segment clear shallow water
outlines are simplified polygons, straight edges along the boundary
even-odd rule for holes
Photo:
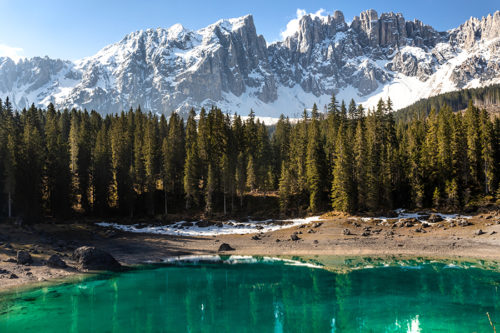
[[[500,328],[500,273],[476,268],[458,268],[435,263],[409,267],[380,267],[354,270],[347,273],[335,273],[322,269],[275,262],[227,264],[213,262],[166,266],[128,272],[69,285],[56,286],[0,297],[0,332],[260,332],[493,332],[486,315],[488,311]]]

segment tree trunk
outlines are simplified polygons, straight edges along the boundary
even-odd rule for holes
[[[227,215],[227,210],[226,206],[227,208],[226,201],[226,194],[224,191],[224,215]]]
[[[12,216],[12,209],[11,205],[12,207],[11,191],[9,191],[8,196],[8,217],[11,218]]]
[[[234,198],[234,192],[232,192],[231,197],[231,210],[234,214],[235,209]]]
[[[488,167],[486,162],[485,164],[485,171],[484,169],[485,177],[485,194],[488,194],[489,193],[488,174]]]
[[[167,198],[167,192],[168,191],[164,190],[164,207],[165,215],[168,215],[168,211]]]

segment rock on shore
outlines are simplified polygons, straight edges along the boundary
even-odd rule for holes
[[[114,257],[108,253],[94,247],[84,246],[75,250],[72,257],[77,263],[78,269],[93,270],[101,270],[118,271],[122,269],[122,267]]]

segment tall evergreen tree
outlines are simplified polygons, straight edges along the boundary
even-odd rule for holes
[[[108,132],[105,126],[102,126],[97,134],[95,146],[93,150],[93,155],[94,165],[92,173],[93,175],[92,180],[92,184],[94,195],[94,212],[101,216],[108,212],[109,207],[110,189],[112,182],[112,176],[111,150]]]
[[[324,159],[323,144],[321,140],[321,136],[318,117],[319,118],[318,110],[315,103],[312,109],[311,120],[310,125],[309,123],[306,163],[306,172],[309,191],[309,208],[314,213],[318,212],[320,208],[323,190],[323,165]]]
[[[194,205],[199,205],[199,168],[198,143],[198,137],[196,121],[196,114],[193,108],[191,110],[187,121],[186,130],[186,137],[185,141],[186,159],[184,165],[184,188],[186,204],[186,209],[190,209]]]
[[[177,113],[173,113],[170,117],[169,122],[169,126],[168,137],[164,139],[162,145],[163,169],[164,207],[165,214],[168,214],[168,194],[170,194],[176,198],[183,192],[183,184],[182,186],[183,177],[185,154],[185,147],[184,128],[183,121]]]
[[[46,145],[45,180],[46,193],[48,204],[48,209],[53,216],[62,217],[67,217],[70,213],[71,176],[70,169],[70,160],[69,149],[67,141],[63,140],[59,119],[60,115],[57,114],[52,103],[47,107],[47,117],[45,125]]]
[[[336,145],[335,160],[335,165],[333,171],[332,196],[332,208],[335,210],[349,212],[353,212],[355,208],[355,201],[356,203],[353,175],[353,164],[352,166],[353,158],[352,153],[345,127],[342,123],[339,129]]]

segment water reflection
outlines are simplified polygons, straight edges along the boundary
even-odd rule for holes
[[[500,303],[497,286],[500,281],[500,273],[471,268],[467,269],[450,267],[440,264],[421,265],[419,269],[388,267],[356,270],[343,274],[305,267],[297,267],[274,262],[268,263],[225,265],[216,263],[166,267],[127,273],[105,280],[88,281],[74,285],[56,287],[31,292],[0,302],[0,332],[34,331],[39,332],[65,331],[78,332],[260,332],[425,332],[431,330],[445,332],[491,332],[486,312],[490,313],[494,322],[500,315]]]

